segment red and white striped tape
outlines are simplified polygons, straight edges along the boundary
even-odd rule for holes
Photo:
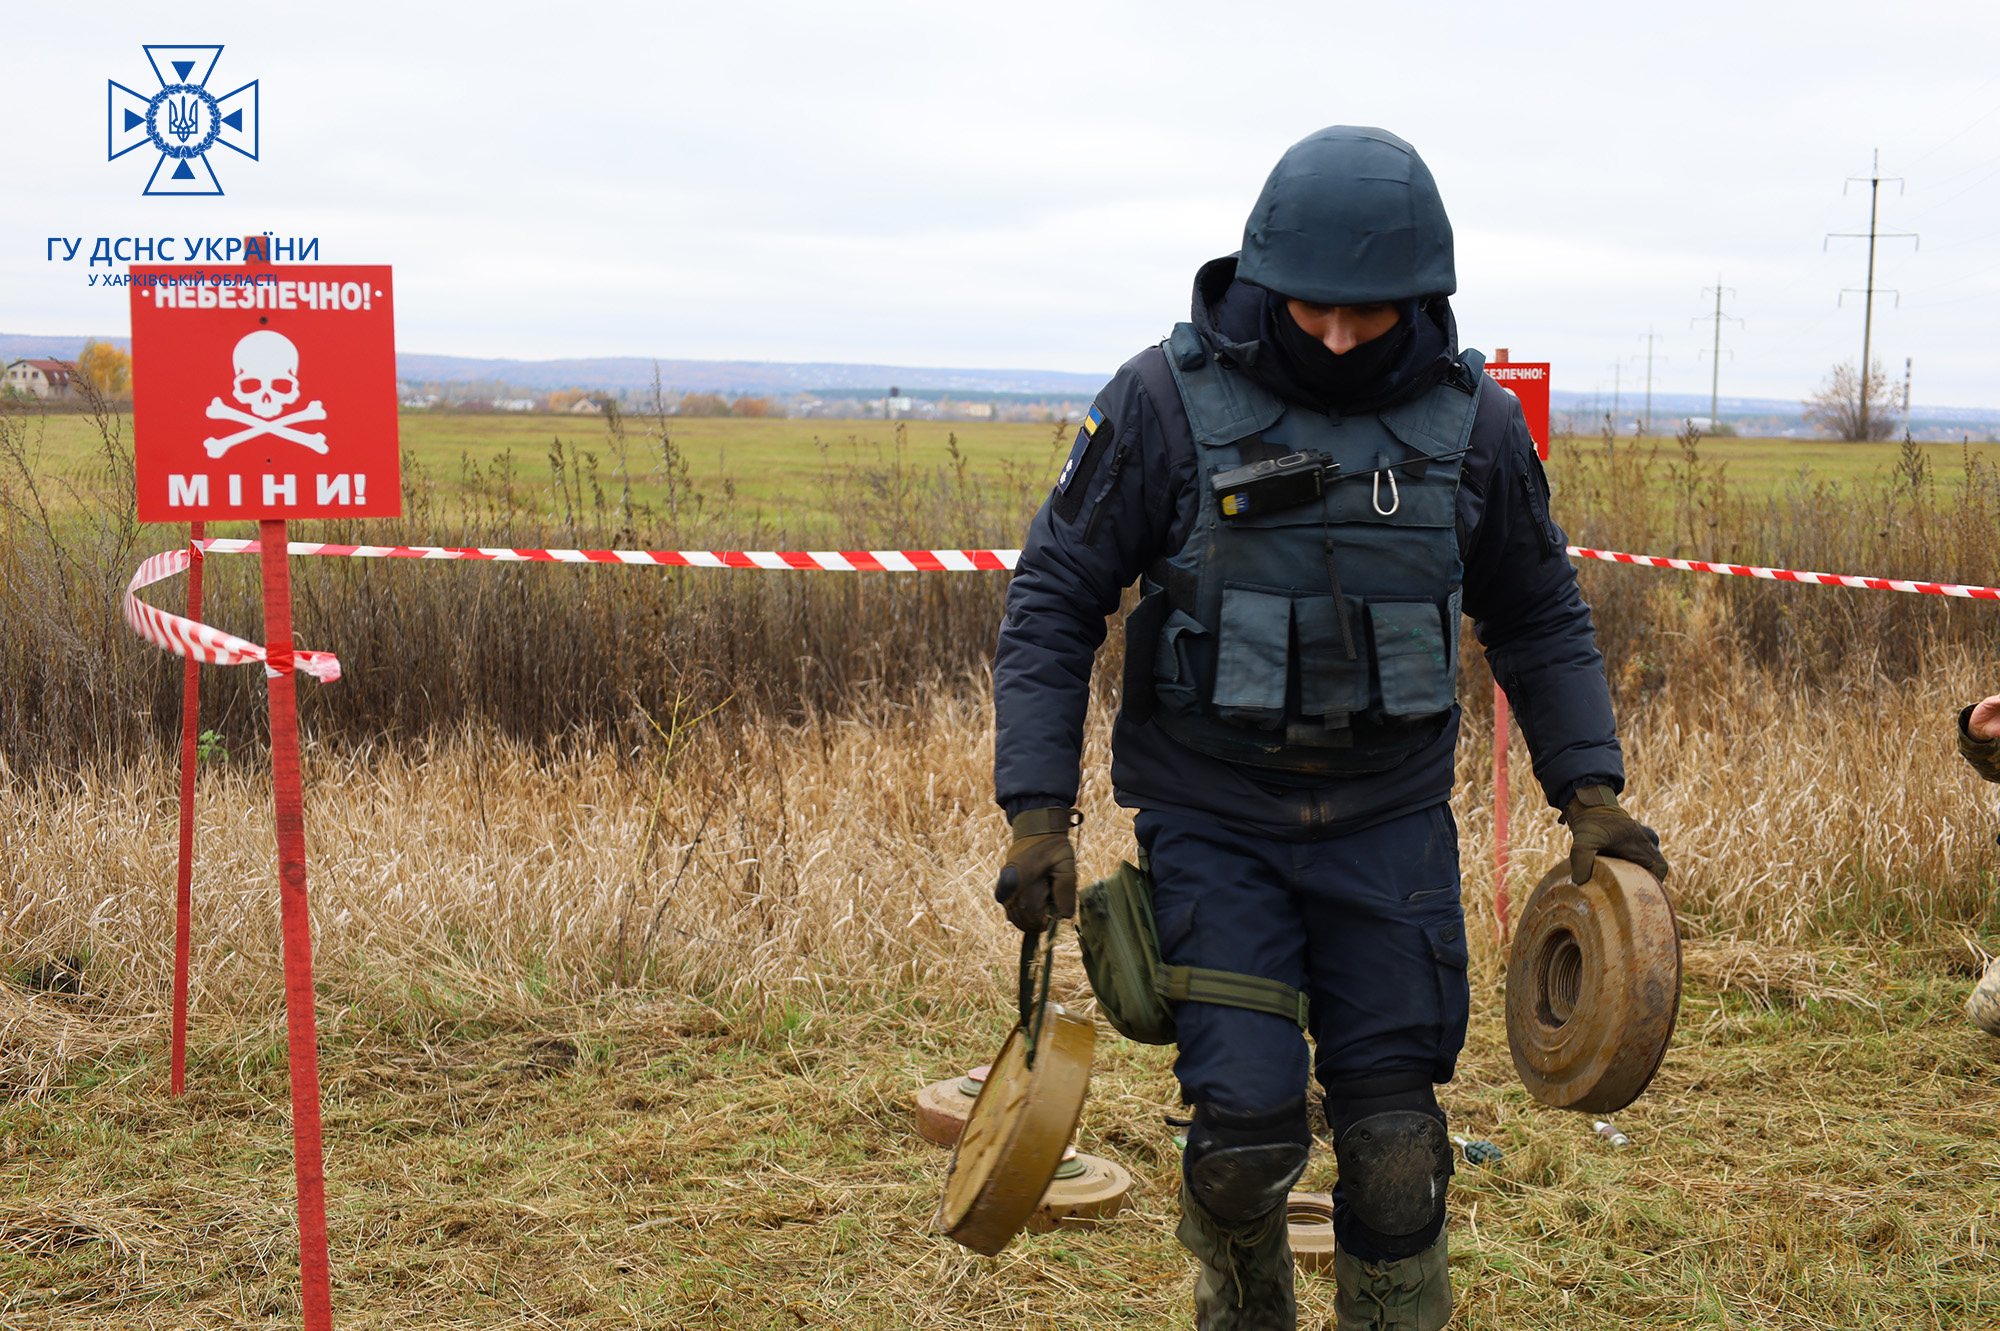
[[[872,572],[1005,571],[1017,566],[1018,549],[827,551],[667,551],[418,546],[375,546],[291,541],[287,547],[291,555],[503,562],[580,563],[693,568]],[[187,569],[191,551],[183,549],[152,556],[136,572],[123,599],[126,620],[143,639],[171,652],[218,665],[264,661],[264,647],[205,625],[157,609],[137,600],[136,591]],[[2000,601],[2000,588],[1924,581],[1845,575],[1635,554],[1568,545],[1569,556],[1616,563],[1811,584]],[[340,665],[331,653],[298,651],[297,668],[327,683],[339,679]],[[204,552],[255,554],[262,549],[256,540],[210,539],[196,543]]]
[[[1730,575],[1796,583],[1892,591],[1973,599],[2000,600],[2000,588],[1936,582],[1834,574],[1707,561],[1670,558],[1595,549],[1571,545],[1566,548],[1570,556],[1623,564]]]
[[[290,542],[287,549],[294,555],[472,561],[589,563],[698,568],[869,572],[970,571],[1003,571],[1013,569],[1020,553],[1016,550],[738,551],[529,549],[474,547],[345,545],[330,543]],[[208,539],[200,544],[211,553],[258,553],[261,545],[255,540]]]
[[[829,551],[649,551],[417,546],[372,546],[289,541],[291,555],[505,562],[581,563],[728,569],[912,572],[1008,571],[1014,567],[1020,552],[1014,549]],[[140,565],[123,598],[125,620],[141,638],[167,651],[213,664],[241,664],[266,659],[264,647],[189,619],[164,612],[137,599],[138,590],[188,569],[191,551],[184,549],[157,554]],[[297,651],[297,668],[326,683],[340,677],[340,664],[332,653]],[[259,554],[260,541],[239,539],[210,539],[194,543],[203,553]]]
[[[175,654],[208,663],[230,665],[266,661],[265,647],[187,618],[166,612],[137,599],[138,590],[188,570],[193,558],[188,548],[159,553],[144,561],[130,581],[121,602],[125,619],[136,634],[146,641]],[[294,654],[295,668],[327,684],[339,680],[341,671],[337,658],[331,653],[296,650]]]

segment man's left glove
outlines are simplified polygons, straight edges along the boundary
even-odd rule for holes
[[[1594,875],[1597,854],[1603,853],[1635,863],[1663,882],[1670,870],[1659,849],[1659,836],[1653,829],[1637,822],[1618,804],[1616,792],[1604,784],[1579,787],[1560,819],[1570,828],[1573,837],[1570,864],[1573,884],[1582,885]]]
[[[1012,841],[994,893],[1011,923],[1025,933],[1039,932],[1049,927],[1051,911],[1060,918],[1071,918],[1076,911],[1077,881],[1075,857],[1068,830],[1080,819],[1076,810],[1059,806],[1025,810],[1012,820]]]

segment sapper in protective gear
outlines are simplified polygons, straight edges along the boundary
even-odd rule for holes
[[[1101,1004],[1116,1023],[1176,1039],[1175,1075],[1199,1119],[1231,1130],[1184,1154],[1181,1240],[1198,1259],[1197,1324],[1208,1331],[1291,1331],[1296,1317],[1283,1204],[1252,1214],[1292,1176],[1295,1101],[1315,1076],[1344,1127],[1385,1114],[1367,1133],[1402,1127],[1412,1151],[1347,1150],[1335,1207],[1340,1331],[1437,1331],[1450,1315],[1442,1178],[1427,1159],[1425,1122],[1446,1127],[1430,1085],[1452,1079],[1471,1001],[1452,793],[1458,636],[1466,615],[1520,718],[1547,798],[1561,811],[1584,786],[1623,790],[1624,772],[1600,654],[1549,506],[1550,488],[1516,404],[1457,342],[1451,233],[1431,175],[1407,143],[1380,130],[1335,126],[1288,150],[1250,215],[1241,252],[1202,266],[1188,323],[1126,364],[1098,397],[1022,547],[995,658],[996,800],[1008,814],[1075,802],[1093,656],[1125,590],[1139,581],[1143,597],[1126,619],[1126,685],[1111,739],[1114,797],[1129,809],[1151,879],[1151,927],[1124,931],[1136,964],[1093,962]],[[1130,976],[1153,964],[1157,975],[1179,968],[1274,980],[1309,996],[1310,1051],[1290,1015],[1195,997],[1173,1004]],[[1081,930],[1092,930],[1089,892],[1078,904]]]
[[[1004,907],[1008,920],[1025,933],[1038,933],[1048,927],[1052,911],[1056,918],[1072,918],[1076,909],[1077,870],[1069,831],[1082,817],[1072,808],[1041,808],[1024,811],[1011,821],[1012,839],[995,890],[995,899]]]

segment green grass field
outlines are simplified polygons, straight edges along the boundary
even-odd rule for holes
[[[1050,480],[1066,454],[1072,427],[1050,423],[910,422],[898,425],[882,421],[692,418],[668,418],[669,435],[693,485],[709,505],[754,522],[813,507],[829,481],[861,472],[934,472],[963,465],[970,476],[1028,478],[1036,489]],[[615,503],[620,486],[616,444],[601,418],[543,414],[485,414],[414,411],[401,416],[402,445],[445,495],[462,494],[469,484],[496,485],[495,476],[511,462],[518,490],[538,512],[553,504],[550,457],[557,444]],[[1797,481],[1851,483],[1887,474],[1899,458],[1900,443],[1848,444],[1833,441],[1711,438],[1699,443],[1703,461],[1724,463],[1726,480],[1737,494],[1774,493]],[[54,415],[29,428],[43,443],[42,465],[51,475],[72,475],[91,466],[98,450],[93,423],[83,416]],[[646,420],[627,417],[625,449],[636,502],[659,506],[668,500],[664,473]],[[1966,453],[1990,464],[2000,462],[2000,444],[1920,444],[1942,486],[1958,484]],[[1663,463],[1680,457],[1673,438],[1620,441],[1619,448],[1658,449]],[[1556,449],[1602,450],[1599,439],[1582,437],[1555,445]]]
[[[1873,479],[1888,473],[1896,464],[1903,445],[1899,442],[1858,444],[1827,440],[1737,438],[1703,438],[1697,446],[1703,461],[1725,464],[1725,478],[1737,494],[1781,492],[1790,483],[1827,481],[1846,484]],[[1954,485],[1960,481],[1966,454],[1990,465],[2000,461],[2000,444],[1925,443],[1918,445],[1941,484]],[[1662,461],[1677,460],[1681,454],[1674,438],[1620,441],[1619,447],[1658,448]],[[1601,451],[1601,439],[1580,439],[1554,447]]]
[[[669,437],[685,466],[687,478],[711,506],[724,505],[748,521],[769,520],[802,506],[811,506],[828,482],[864,471],[936,472],[963,463],[969,474],[990,477],[1031,474],[1039,487],[1052,477],[1065,456],[1075,426],[1049,423],[915,422],[668,417]],[[490,488],[511,460],[518,490],[538,496],[529,506],[545,512],[553,502],[550,458],[558,443],[583,475],[587,503],[591,474],[614,504],[621,486],[616,443],[601,417],[412,411],[400,416],[402,447],[446,494],[462,493],[478,476]],[[95,466],[100,448],[94,423],[85,416],[63,414],[28,420],[30,437],[42,445],[40,468],[52,476],[75,476]],[[669,494],[658,448],[646,420],[627,417],[624,444],[635,502],[663,506]],[[122,425],[131,439],[129,417]]]

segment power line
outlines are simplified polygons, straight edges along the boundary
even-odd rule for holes
[[[1721,351],[1720,341],[1722,325],[1725,321],[1744,322],[1741,318],[1724,314],[1722,307],[1725,291],[1731,296],[1738,294],[1735,289],[1722,287],[1720,273],[1716,287],[1703,289],[1704,296],[1713,291],[1715,298],[1715,309],[1711,315],[1698,316],[1690,321],[1691,325],[1705,321],[1712,321],[1714,326],[1714,338],[1712,356],[1713,367],[1711,396],[1710,429],[1714,430],[1718,417],[1719,393],[1719,371]]]
[[[1923,152],[1910,165],[1920,164],[1936,153],[1965,135],[1996,113],[2000,113],[2000,105],[1995,105],[1979,115],[1955,132]],[[1982,94],[1993,86],[1994,82],[1990,81],[1979,90]]]
[[[1647,365],[1644,423],[1641,431],[1649,437],[1652,433],[1652,388],[1655,345],[1659,336],[1649,328],[1648,334],[1643,335],[1647,345],[1646,360]]]
[[[1859,369],[1859,434],[1863,440],[1870,438],[1869,394],[1871,365],[1873,299],[1878,290],[1875,284],[1876,252],[1878,238],[1912,238],[1921,247],[1918,233],[1883,233],[1878,230],[1879,186],[1886,179],[1898,183],[1900,195],[1904,183],[1903,178],[1883,178],[1879,174],[1879,148],[1873,155],[1870,177],[1848,177],[1843,187],[1843,195],[1849,185],[1865,180],[1871,187],[1869,230],[1865,233],[1829,233],[1823,241],[1823,252],[1834,238],[1866,238],[1868,242],[1867,278],[1865,288],[1859,289],[1864,296],[1864,333],[1862,357]],[[1885,294],[1894,294],[1900,303],[1900,292],[1893,289],[1880,289]],[[1843,289],[1841,295],[1853,293],[1856,289]]]

